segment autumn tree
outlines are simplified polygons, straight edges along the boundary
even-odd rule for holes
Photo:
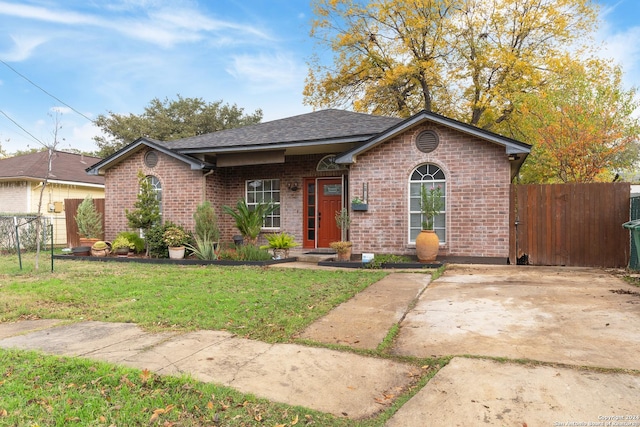
[[[361,0],[315,0],[311,35],[317,39],[319,48],[330,48],[333,53],[333,65],[324,64],[321,54],[312,58],[304,92],[306,103],[315,107],[348,106],[360,112],[406,117],[421,110],[434,111],[489,130],[509,119],[515,108],[514,101],[524,93],[535,93],[545,86],[555,62],[565,57],[570,46],[574,55],[579,48],[578,41],[585,40],[589,30],[595,28],[596,11],[587,0],[383,0],[372,2]]]
[[[599,60],[591,60],[585,64],[573,63],[566,64],[565,71],[559,74],[544,94],[524,97],[519,111],[520,121],[518,128],[522,132],[519,137],[532,143],[533,149],[521,171],[521,181],[525,183],[536,182],[581,182],[610,181],[616,173],[631,169],[638,158],[638,138],[640,134],[640,127],[634,112],[640,106],[635,99],[636,89],[624,90],[622,86],[622,72],[620,68]]]
[[[95,136],[94,140],[99,148],[97,155],[104,158],[140,137],[147,137],[163,141],[167,141],[214,132],[225,129],[240,127],[246,125],[259,123],[262,119],[262,111],[258,109],[253,114],[245,115],[243,109],[234,105],[224,104],[220,101],[207,103],[202,98],[183,98],[179,94],[175,100],[153,98],[141,115],[132,114],[122,115],[111,112],[107,115],[98,116],[95,123],[101,129],[105,136]]]

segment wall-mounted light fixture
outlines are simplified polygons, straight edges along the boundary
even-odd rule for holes
[[[298,184],[297,182],[292,182],[294,183],[289,183],[287,184],[287,188],[292,191],[297,191],[299,189]]]
[[[519,159],[519,156],[515,154],[510,154],[508,157],[508,158],[510,161],[514,161]]]

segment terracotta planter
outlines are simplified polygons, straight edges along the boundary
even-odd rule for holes
[[[96,238],[90,238],[80,237],[79,240],[79,246],[87,246],[90,248],[97,242],[101,240],[102,239]]]
[[[168,247],[169,253],[169,258],[172,259],[183,259],[184,257],[185,252],[185,248],[184,246],[181,246],[177,247]]]
[[[416,254],[420,262],[431,262],[435,261],[438,255],[439,249],[439,240],[437,234],[432,230],[422,230],[416,238]]]
[[[109,248],[103,249],[95,249],[91,248],[91,255],[97,257],[105,257],[109,255],[110,251],[110,249]]]
[[[349,247],[339,252],[337,252],[337,257],[338,261],[347,261],[347,262],[351,260],[352,249],[353,248]]]

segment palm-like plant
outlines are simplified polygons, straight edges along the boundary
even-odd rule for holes
[[[223,206],[223,211],[233,217],[236,226],[244,238],[250,244],[255,245],[259,234],[262,228],[266,216],[274,212],[278,207],[272,203],[258,203],[250,208],[247,204],[245,199],[240,199],[237,203],[235,209],[228,206]]]

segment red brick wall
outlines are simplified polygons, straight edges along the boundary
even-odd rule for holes
[[[224,190],[218,193],[220,202],[216,206],[216,211],[220,212],[219,216],[222,241],[232,241],[232,236],[239,233],[229,215],[222,213],[221,205],[235,206],[238,200],[245,197],[245,184],[246,180],[265,179],[280,179],[281,213],[281,231],[289,233],[295,237],[296,242],[302,245],[303,229],[303,179],[322,176],[338,176],[343,172],[316,172],[316,165],[324,155],[285,156],[285,164],[260,165],[224,168],[215,171],[214,175],[218,177],[217,187]],[[288,184],[298,183],[299,191],[292,191],[288,189]],[[258,243],[262,244],[266,241],[262,237]]]
[[[441,248],[440,255],[508,257],[508,225],[510,167],[503,147],[470,137],[444,127],[422,126],[411,130],[359,156],[349,170],[349,194],[347,200],[360,195],[363,183],[367,183],[369,210],[365,212],[351,212],[352,218],[350,237],[354,244],[353,252],[415,254],[415,246],[408,242],[408,182],[411,172],[418,166],[425,163],[434,163],[444,171],[447,179],[446,242]],[[187,165],[159,152],[159,163],[152,169],[145,167],[143,159],[146,151],[142,150],[107,171],[105,191],[106,225],[106,239],[113,239],[118,232],[128,229],[124,208],[132,209],[137,197],[137,170],[160,178],[163,190],[163,218],[193,229],[193,214],[198,204],[205,200],[211,201],[217,213],[223,242],[232,242],[232,236],[238,233],[230,216],[222,212],[222,205],[234,206],[245,194],[245,181],[257,179],[281,179],[281,230],[294,235],[298,243],[302,243],[303,223],[303,178],[323,176],[336,176],[346,172],[316,172],[316,165],[324,155],[287,156],[284,164],[246,166],[217,169],[204,178],[201,171],[191,171]],[[414,143],[415,138],[423,129],[434,129],[439,133],[440,145],[434,152],[427,154],[418,151]],[[297,191],[290,191],[286,186],[295,182],[301,188]]]
[[[158,164],[151,169],[144,164],[144,155],[147,150],[141,150],[124,161],[106,171],[105,198],[105,239],[112,240],[121,231],[130,230],[125,214],[125,209],[133,210],[139,189],[137,178],[138,171],[142,170],[145,175],[154,175],[161,181],[163,195],[162,206],[163,221],[170,221],[183,226],[189,230],[193,230],[194,226],[193,215],[198,204],[203,200],[205,191],[203,175],[202,171],[193,171],[185,164],[171,157],[158,152]]]
[[[350,198],[361,195],[363,182],[368,184],[368,212],[352,212],[351,238],[354,253],[368,252],[379,253],[415,254],[415,245],[409,244],[408,227],[408,181],[413,170],[423,163],[434,163],[446,173],[447,185],[446,228],[446,242],[440,249],[440,255],[507,257],[509,248],[508,227],[510,167],[504,147],[473,138],[444,127],[430,126],[419,126],[359,156],[350,171]],[[421,153],[415,146],[415,137],[425,129],[437,130],[440,142],[438,148],[430,154]]]

